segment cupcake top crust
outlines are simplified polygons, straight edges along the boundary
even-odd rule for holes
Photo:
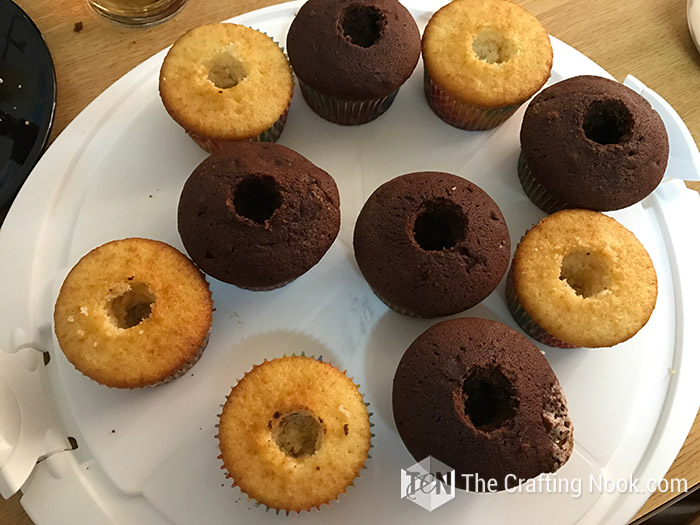
[[[507,0],[457,0],[446,5],[434,14],[427,25],[422,39],[423,57],[427,72],[438,86],[459,100],[483,108],[501,107],[522,103],[535,93],[549,78],[553,57],[553,53],[547,32],[537,19],[518,5]]]
[[[531,318],[544,330],[564,342],[581,347],[608,347],[624,341],[636,334],[647,322],[655,307],[657,295],[657,279],[655,270],[647,251],[634,235],[615,220],[599,212],[575,209],[559,211],[543,219],[527,233],[517,247],[512,266],[513,283],[520,303]]]
[[[359,268],[376,295],[392,308],[402,313],[420,317],[438,317],[460,312],[475,305],[488,296],[499,283],[507,268],[510,256],[510,241],[505,219],[495,202],[479,187],[459,176],[441,172],[419,172],[400,176],[382,185],[370,196],[360,213],[354,230],[354,251]]]
[[[246,139],[256,136],[270,128],[287,109],[293,92],[293,78],[288,61],[280,47],[268,35],[244,26],[226,23],[200,26],[187,32],[174,43],[164,61],[160,72],[159,89],[165,108],[174,120],[188,131],[213,139]]]
[[[258,502],[275,509],[299,512],[326,504],[344,492],[364,467],[370,446],[370,429],[369,414],[362,395],[351,379],[330,364],[305,356],[287,356],[254,366],[231,391],[220,417],[218,438],[222,461],[235,486]]]
[[[395,422],[402,440],[413,457],[419,461],[429,455],[456,469],[456,487],[469,490],[480,490],[464,476],[477,473],[482,479],[495,479],[500,490],[513,485],[511,475],[520,480],[555,471],[568,460],[574,448],[573,426],[568,413],[565,396],[555,375],[544,356],[522,335],[504,324],[480,318],[461,318],[438,323],[419,336],[406,351],[400,361],[393,382],[392,404]]]
[[[196,358],[206,342],[212,321],[212,300],[208,284],[201,273],[191,261],[176,249],[159,241],[137,238],[130,238],[107,243],[89,252],[74,266],[63,283],[54,310],[55,331],[60,347],[70,362],[85,375],[106,386],[122,388],[132,388],[153,385],[170,379]]]
[[[361,100],[385,97],[400,87],[412,73],[420,57],[420,35],[417,25],[408,10],[395,0],[309,0],[300,9],[291,25],[287,37],[287,51],[294,71],[301,81],[317,91],[340,99],[351,100]]]
[[[578,76],[557,83],[542,91],[529,105],[524,116],[520,136],[523,157],[536,181],[570,208],[583,208],[601,211],[620,209],[636,203],[651,193],[662,180],[668,160],[669,148],[667,132],[661,118],[644,98],[627,87],[615,81],[595,76]]]

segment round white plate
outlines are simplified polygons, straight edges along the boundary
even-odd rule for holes
[[[421,170],[449,171],[474,181],[495,199],[506,217],[514,249],[523,232],[543,215],[522,192],[516,174],[522,108],[507,123],[490,132],[465,132],[446,125],[431,112],[423,96],[421,63],[384,116],[361,127],[340,127],[312,114],[297,91],[281,141],[333,175],[341,193],[342,226],[339,238],[318,265],[285,288],[270,292],[247,292],[209,278],[216,308],[210,342],[199,363],[183,378],[155,389],[122,391],[105,388],[75,372],[52,339],[51,314],[58,289],[69,268],[88,250],[113,239],[140,236],[163,240],[183,250],[176,228],[176,206],[184,181],[205,155],[167,115],[157,95],[157,78],[165,50],[140,65],[103,93],[66,129],[37,166],[10,213],[0,235],[0,275],[12,277],[0,311],[0,348],[13,352],[28,347],[50,351],[45,388],[63,434],[75,437],[80,448],[40,463],[24,489],[24,505],[38,523],[108,519],[118,523],[259,523],[282,519],[255,506],[226,480],[219,466],[215,426],[220,405],[233,384],[256,363],[296,351],[323,357],[354,377],[372,406],[375,437],[366,470],[344,497],[318,512],[286,518],[311,523],[373,523],[394,522],[542,523],[544,509],[557,523],[625,522],[650,494],[589,491],[589,480],[640,478],[643,490],[647,479],[660,479],[677,453],[697,410],[697,388],[678,382],[697,369],[697,358],[689,356],[687,331],[679,282],[686,277],[669,224],[695,202],[673,182],[665,183],[646,201],[612,215],[637,234],[652,256],[660,280],[657,308],[647,326],[631,340],[612,349],[571,351],[542,347],[564,388],[575,427],[575,451],[557,477],[582,480],[581,493],[464,494],[431,513],[400,497],[400,470],[414,463],[397,434],[391,411],[391,384],[397,362],[411,341],[436,321],[410,319],[388,310],[373,294],[357,270],[351,247],[352,228],[363,202],[378,185],[398,175]],[[292,2],[239,16],[234,21],[259,29],[282,42],[300,2]],[[577,74],[609,75],[597,65],[554,38],[555,62],[549,84]],[[503,282],[482,304],[460,315],[494,318],[515,327],[506,307]],[[421,29],[440,4],[408,3]]]

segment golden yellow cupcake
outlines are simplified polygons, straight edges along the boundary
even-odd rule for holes
[[[368,410],[356,385],[345,374],[329,364],[310,357],[290,356],[263,362],[247,373],[231,391],[220,417],[218,438],[224,467],[237,486],[252,499],[273,509],[298,512],[317,508],[344,493],[364,466],[370,446],[370,426]]]
[[[538,91],[549,77],[552,65],[553,53],[547,32],[537,19],[518,5],[507,0],[455,0],[436,12],[429,21],[424,33],[422,43],[425,72],[425,90],[427,99],[434,112],[447,123],[463,129],[487,129],[495,127],[511,116],[521,104]]]
[[[173,44],[161,67],[159,83],[160,96],[167,111],[202,148],[210,152],[217,152],[225,148],[227,143],[239,141],[276,141],[283,129],[293,91],[293,79],[289,62],[280,47],[268,35],[244,26],[226,23],[200,26],[187,32]]]
[[[175,378],[187,371],[199,358],[207,342],[212,319],[212,300],[208,285],[203,275],[189,259],[168,244],[148,239],[131,238],[110,242],[92,250],[75,265],[63,283],[54,310],[55,331],[60,347],[68,359],[81,373],[108,387],[131,388],[155,385]]]
[[[561,210],[543,219],[527,233],[517,247],[507,285],[507,298],[513,316],[527,334],[550,346],[569,347],[609,347],[631,338],[646,324],[655,307],[657,295],[657,278],[653,264],[645,248],[633,234],[613,219],[599,212],[577,209]]]

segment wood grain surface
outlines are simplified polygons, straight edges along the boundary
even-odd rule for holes
[[[690,129],[696,142],[700,142],[700,57],[691,40],[686,23],[685,0],[627,0],[623,1],[577,0],[517,0],[542,22],[549,32],[587,55],[621,81],[630,72],[673,105]],[[84,0],[18,0],[18,4],[31,16],[43,33],[56,65],[58,88],[58,98],[52,139],[56,137],[84,107],[106,88],[135,66],[172,42],[185,31],[200,24],[220,21],[245,12],[277,3],[273,0],[191,0],[180,14],[166,23],[147,29],[126,29],[111,24],[92,13]],[[689,488],[700,481],[700,418],[697,419],[667,477],[687,479]],[[24,525],[32,523],[21,508],[18,495],[7,501],[0,500],[0,525]],[[663,504],[676,494],[656,492],[637,514],[641,516]],[[75,25],[82,21],[82,30],[76,31]],[[700,191],[700,183],[688,185]]]

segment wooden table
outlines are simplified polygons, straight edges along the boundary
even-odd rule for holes
[[[696,142],[700,142],[700,57],[693,44],[686,25],[685,0],[630,0],[611,2],[587,0],[517,0],[540,20],[551,33],[590,57],[621,81],[630,72],[673,105],[690,129]],[[186,30],[204,23],[216,22],[258,8],[278,3],[274,0],[191,0],[182,12],[172,20],[150,29],[126,29],[112,25],[93,14],[83,0],[18,0],[19,5],[32,17],[44,35],[56,65],[58,84],[58,99],[52,139],[56,137],[85,106],[107,87],[136,65],[171,43]],[[667,477],[687,478],[689,488],[700,482],[700,417],[698,417]],[[18,495],[7,502],[0,500],[0,525],[31,523],[20,507]],[[643,505],[638,517],[652,511],[675,496],[671,493],[656,493]],[[82,31],[75,31],[76,22],[83,22]],[[700,191],[700,184],[690,186]]]

